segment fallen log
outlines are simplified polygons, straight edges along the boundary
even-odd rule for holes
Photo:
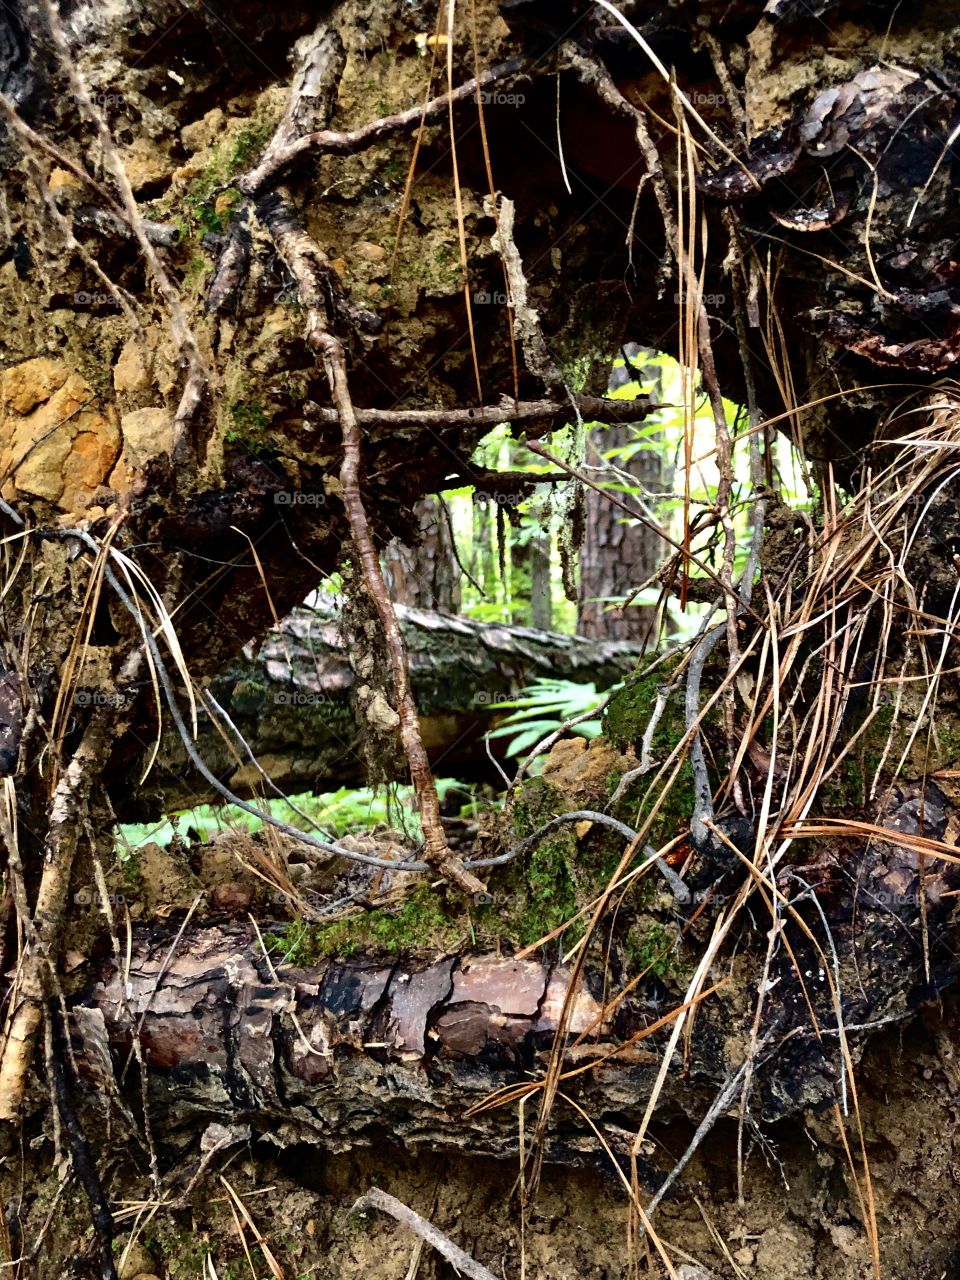
[[[192,1140],[207,1122],[248,1124],[279,1143],[310,1142],[336,1152],[371,1143],[382,1134],[413,1149],[467,1148],[473,1153],[505,1157],[517,1150],[516,1108],[507,1108],[464,1119],[464,1112],[497,1088],[529,1079],[551,1046],[571,972],[561,965],[489,955],[444,957],[419,965],[365,957],[270,973],[250,928],[231,926],[192,932],[170,960],[170,936],[137,931],[125,992],[112,965],[72,1012],[74,1052],[80,1077],[108,1108],[132,1045],[132,1027],[139,1022],[155,1130],[164,1141]],[[578,1093],[602,1101],[602,1114],[634,1115],[649,1091],[660,1055],[640,1046],[622,1052]],[[571,1060],[583,1064],[612,1050],[613,1019],[600,1026],[599,988],[592,977],[575,999],[572,1028],[577,1035],[598,1024],[590,1043],[573,1052]],[[554,1158],[572,1164],[597,1148],[590,1130],[574,1115],[557,1118]],[[139,1091],[135,1063],[130,1062],[126,1084]]]
[[[502,704],[537,677],[550,676],[608,688],[636,665],[640,648],[628,642],[598,641],[522,627],[476,622],[463,617],[397,608],[411,664],[411,679],[425,743],[435,772],[468,780],[494,779],[495,771],[482,737],[506,713]],[[249,649],[209,683],[209,691],[244,740],[253,745],[261,768],[288,794],[363,785],[367,777],[352,705],[353,678],[336,613],[328,605],[295,610],[269,634],[256,652]],[[164,732],[156,764],[143,788],[130,786],[131,765],[112,797],[121,819],[143,820],[219,798],[189,762],[182,743],[172,729]],[[221,732],[199,702],[198,749],[211,771],[235,793],[246,798],[263,787],[262,775],[229,727]],[[140,734],[141,744],[152,748],[152,734],[144,727]],[[505,746],[499,739],[491,746],[501,757]],[[404,778],[398,758],[396,778]]]
[[[389,1139],[408,1148],[513,1156],[518,1146],[517,1104],[476,1111],[498,1089],[528,1090],[532,1117],[572,977],[572,970],[542,951],[522,960],[499,950],[431,956],[364,950],[299,967],[286,965],[263,926],[221,922],[179,932],[171,923],[133,929],[128,956],[100,960],[71,1000],[74,1056],[93,1105],[128,1118],[142,1092],[133,1052],[136,1035],[145,1069],[153,1132],[162,1142],[185,1148],[209,1125],[241,1125],[280,1144],[305,1141],[336,1152]],[[953,861],[923,867],[913,847],[921,813],[935,834],[943,832],[948,811],[937,788],[893,792],[884,817],[887,840],[834,840],[820,847],[800,875],[787,868],[778,879],[781,894],[796,901],[781,919],[784,947],[766,961],[768,918],[759,902],[744,913],[728,944],[737,955],[718,954],[658,1095],[658,1117],[682,1114],[696,1121],[726,1096],[749,1059],[752,1063],[749,1111],[756,1122],[827,1108],[846,1098],[843,1061],[857,1063],[870,1039],[885,1028],[897,1029],[956,982],[955,908],[960,872]],[[616,1155],[626,1157],[669,1048],[673,1011],[689,999],[687,983],[735,885],[723,885],[691,905],[679,939],[669,969],[616,995],[638,970],[605,942],[588,961],[573,995],[558,1103],[551,1112],[548,1158],[567,1164],[605,1160],[598,1133]],[[753,1027],[758,990],[768,992],[760,1025]]]

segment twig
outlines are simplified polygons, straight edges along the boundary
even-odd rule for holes
[[[564,46],[564,52],[583,83],[593,87],[603,102],[617,112],[626,116],[633,122],[638,146],[643,156],[663,223],[665,238],[665,250],[660,269],[661,280],[666,276],[671,258],[675,256],[675,246],[680,246],[673,198],[665,177],[658,150],[649,132],[644,113],[623,95],[606,69],[599,61],[586,55],[572,43]]]
[[[754,1059],[750,1058],[731,1074],[715,1098],[697,1129],[688,1146],[647,1205],[646,1216],[650,1219],[665,1196],[677,1180],[682,1172],[718,1119],[729,1106],[736,1094],[749,1064]],[[771,1028],[757,1046],[758,1050],[767,1044],[774,1033]]]
[[[376,1187],[372,1187],[351,1206],[354,1213],[374,1208],[386,1213],[404,1225],[429,1244],[446,1259],[457,1272],[468,1276],[472,1280],[497,1280],[493,1273],[480,1264],[423,1217],[394,1197]]]
[[[318,346],[335,403],[339,409],[344,442],[344,453],[340,476],[343,498],[353,540],[362,568],[365,583],[379,616],[390,660],[396,709],[400,720],[400,735],[418,801],[424,840],[424,856],[427,862],[465,893],[474,898],[486,895],[486,888],[478,878],[465,870],[461,859],[450,850],[440,819],[439,798],[420,730],[417,712],[410,687],[406,652],[395,611],[389,597],[364,506],[359,478],[360,458],[360,433],[349,392],[342,344],[330,333],[320,335]]]
[[[82,227],[88,227],[102,237],[130,239],[134,236],[129,219],[109,209],[104,209],[91,205],[82,205],[74,213],[74,223]],[[143,218],[142,223],[143,232],[150,243],[162,247],[173,247],[180,241],[181,231],[178,224],[155,222]]]
[[[245,195],[255,198],[272,183],[277,182],[296,161],[310,153],[323,154],[353,154],[371,147],[388,137],[420,125],[421,120],[430,120],[447,112],[450,103],[468,99],[480,88],[521,70],[523,64],[520,59],[511,59],[489,69],[478,77],[468,81],[453,91],[394,115],[382,117],[352,131],[318,130],[293,139],[276,148],[269,147],[259,164],[233,184]]]
[[[701,638],[691,657],[686,680],[684,710],[687,732],[691,734],[688,757],[693,774],[694,804],[690,825],[691,839],[694,849],[703,850],[712,837],[706,824],[714,818],[712,790],[703,750],[701,733],[697,725],[700,714],[699,699],[703,669],[707,659],[716,647],[724,632],[723,626],[717,626],[714,630]]]
[[[607,707],[618,690],[613,690],[606,694],[597,705],[563,721],[560,725],[535,744],[522,761],[518,769],[512,785],[518,786],[536,759],[542,754],[550,750],[571,729],[588,720],[599,717]]]
[[[573,822],[588,821],[611,828],[629,842],[637,841],[638,833],[624,823],[610,815],[591,810],[568,811],[552,819],[516,844],[506,853],[492,858],[475,861],[469,865],[490,867],[504,864],[526,853],[537,845],[546,835],[562,826]],[[644,845],[645,861],[654,862],[656,868],[670,889],[678,903],[688,904],[691,896],[688,886],[651,846]]]
[[[527,368],[540,379],[548,390],[555,390],[564,386],[562,374],[550,354],[542,332],[538,313],[528,302],[528,287],[521,256],[514,240],[515,203],[504,196],[498,202],[492,195],[484,198],[484,210],[496,219],[496,230],[490,242],[501,258],[507,287],[508,305],[512,314],[514,335],[521,347]]]
[[[717,573],[703,560],[685,548],[642,514],[610,492],[602,488],[590,479],[580,470],[558,458],[537,441],[528,439],[524,442],[526,448],[551,462],[602,495],[632,518],[657,533],[659,537],[679,551],[717,584],[725,595],[731,595],[738,605],[761,625],[763,621],[740,594],[728,588]]]
[[[399,428],[420,426],[431,428],[493,427],[505,422],[516,424],[531,422],[542,423],[544,431],[557,423],[564,425],[570,419],[570,400],[557,398],[517,402],[506,396],[498,404],[464,409],[402,409],[354,408],[357,421],[361,427]],[[648,397],[642,396],[633,401],[574,394],[572,398],[577,410],[585,421],[601,421],[611,426],[643,421],[653,410]],[[311,414],[313,419],[325,425],[337,425],[340,417],[336,408],[318,407]],[[537,483],[543,482],[544,476],[535,476]]]

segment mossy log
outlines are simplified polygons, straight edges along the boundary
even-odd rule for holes
[[[282,933],[210,918],[180,934],[174,921],[133,930],[130,955],[119,972],[113,958],[90,961],[70,1001],[78,1073],[91,1091],[87,1104],[128,1115],[120,1094],[136,1109],[141,1087],[131,1055],[135,1027],[147,1075],[153,1131],[163,1142],[186,1146],[208,1124],[240,1123],[280,1143],[311,1142],[335,1151],[379,1141],[387,1134],[408,1148],[461,1149],[497,1157],[517,1152],[516,1105],[467,1115],[471,1108],[504,1086],[530,1085],[534,1103],[573,977],[554,945],[524,958],[510,957],[508,940],[487,949],[427,950],[427,941],[395,951],[370,945],[345,957],[286,948],[297,964],[286,964]],[[826,1108],[843,1099],[839,1015],[852,1062],[858,1061],[870,1037],[907,1019],[955,981],[958,969],[954,938],[958,868],[951,864],[920,868],[917,855],[897,840],[918,830],[918,813],[939,834],[952,808],[934,786],[893,792],[884,819],[888,840],[842,841],[816,849],[802,875],[786,870],[778,888],[792,903],[782,922],[784,945],[766,965],[768,921],[759,902],[748,910],[703,983],[686,1054],[678,1047],[657,1112],[699,1119],[736,1076],[755,1045],[750,1113],[757,1121]],[[553,1110],[550,1157],[562,1163],[602,1159],[588,1115],[616,1153],[626,1154],[669,1046],[673,1023],[666,1015],[682,1003],[704,943],[729,899],[723,880],[683,910],[652,898],[617,914],[680,926],[668,969],[634,984],[625,999],[613,999],[626,977],[638,976],[612,932],[593,945],[572,1001],[561,1091],[576,1099],[583,1113],[564,1102]],[[767,990],[760,1027],[753,1030],[754,992]],[[490,881],[503,911],[507,897]]]
[[[508,713],[502,705],[535,678],[550,676],[608,688],[636,665],[640,648],[629,642],[601,641],[411,609],[397,609],[411,662],[412,683],[426,744],[436,771],[466,779],[488,778],[495,770],[483,743],[483,734]],[[366,769],[353,707],[353,677],[337,614],[328,606],[295,609],[254,652],[249,648],[209,685],[211,693],[245,740],[252,745],[262,768],[288,794],[310,790],[320,792],[365,783]],[[172,729],[164,734],[156,765],[142,793],[124,789],[114,800],[123,816],[150,816],[219,798],[189,762],[181,742]],[[235,738],[232,747],[207,714],[201,716],[197,746],[208,767],[233,791],[245,797],[262,788],[262,776]],[[502,756],[505,744],[497,739],[490,748]],[[395,777],[404,777],[398,752]]]

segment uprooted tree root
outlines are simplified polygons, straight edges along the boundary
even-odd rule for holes
[[[921,204],[950,196],[936,126],[951,130],[952,86],[889,66],[851,75],[835,96],[749,144],[745,107],[714,129],[639,29],[604,0],[613,27],[558,46],[569,78],[629,128],[667,244],[656,279],[677,286],[668,327],[684,373],[683,530],[660,577],[666,591],[709,605],[697,640],[635,675],[605,709],[605,744],[555,743],[540,778],[515,787],[506,817],[476,851],[450,848],[413,703],[403,643],[376,553],[398,512],[396,470],[423,453],[421,431],[443,432],[420,488],[480,479],[468,456],[482,429],[506,417],[538,434],[561,421],[614,410],[565,386],[565,368],[532,303],[533,269],[518,250],[549,200],[496,197],[480,91],[540,62],[541,22],[516,38],[533,60],[506,60],[454,85],[455,5],[448,7],[447,93],[345,131],[328,128],[347,63],[341,38],[325,26],[300,40],[285,113],[235,182],[202,310],[219,328],[201,338],[171,278],[172,224],[144,220],[120,153],[52,5],[44,4],[52,55],[99,147],[116,196],[4,98],[3,111],[58,242],[102,282],[136,339],[147,386],[159,367],[173,403],[167,457],[127,458],[127,488],[91,522],[85,516],[116,461],[116,424],[64,362],[42,358],[4,384],[19,431],[38,405],[45,432],[12,461],[3,590],[7,768],[2,827],[8,857],[14,972],[0,1072],[0,1114],[21,1112],[42,1023],[57,1109],[96,1229],[101,1274],[114,1275],[102,1152],[86,1145],[99,1122],[136,1148],[153,1186],[134,1214],[177,1213],[230,1149],[263,1135],[333,1147],[379,1141],[385,1127],[408,1144],[519,1154],[521,1211],[529,1213],[549,1160],[602,1160],[626,1196],[633,1244],[671,1276],[678,1251],[660,1232],[672,1192],[709,1151],[713,1127],[726,1123],[742,1201],[751,1142],[776,1159],[761,1122],[829,1117],[846,1197],[833,1242],[881,1275],[881,1213],[860,1067],[872,1037],[903,1023],[953,984],[959,710],[952,695],[957,610],[955,464],[960,410],[951,387],[922,392],[876,429],[890,386],[837,387],[777,298],[781,270],[835,349],[917,377],[951,368],[954,342],[910,328],[936,309],[946,263],[939,234],[924,223],[917,252],[900,253]],[[374,646],[390,667],[369,700],[402,743],[419,802],[424,843],[333,841],[268,817],[275,845],[246,850],[260,880],[297,906],[287,843],[335,866],[320,890],[330,918],[246,923],[254,892],[222,892],[216,906],[237,920],[210,920],[199,889],[174,924],[120,925],[103,862],[112,816],[96,785],[133,727],[149,740],[166,718],[205,785],[260,817],[210,770],[195,748],[192,658],[210,663],[266,626],[276,577],[287,602],[351,556],[356,612],[378,622]],[[475,409],[357,407],[357,386],[380,393],[353,350],[368,351],[382,317],[355,302],[296,195],[297,166],[309,157],[355,158],[379,142],[447,118],[460,257],[444,287],[467,300],[468,371],[484,404],[453,108],[477,100],[489,241],[507,289],[509,337],[489,353],[514,395]],[[273,273],[297,295],[295,351],[310,361],[283,402],[303,429],[327,428],[319,445],[293,444],[296,484],[322,484],[337,512],[275,529],[271,511],[287,483],[254,448],[231,460],[204,399],[242,299]],[[61,425],[59,411],[110,458],[80,499],[62,481],[44,508],[24,466]],[[822,446],[814,517],[783,513],[776,501],[768,431],[785,420],[801,445]],[[135,302],[77,236],[84,225],[111,246],[105,260],[122,269],[124,240],[137,245],[169,325],[170,352],[151,349]],[[724,391],[747,402],[753,532],[744,564],[737,559],[737,487]],[[786,232],[846,225],[848,262],[837,264],[800,246],[775,267],[755,247],[768,216]],[[94,882],[110,927],[110,952],[59,959],[81,929],[69,897],[76,873]],[[711,509],[692,510],[699,375],[712,416],[719,481]],[[662,83],[637,103],[617,86],[603,58],[604,43],[637,46]],[[278,1263],[225,1169],[218,1174],[244,1250],[255,1240],[274,1275]],[[54,162],[104,207],[68,216],[53,197],[42,165]],[[830,465],[831,401],[874,446]],[[185,609],[213,564],[240,552],[201,625]],[[836,154],[835,184],[804,208],[810,168]],[[732,302],[718,325],[705,303],[713,278],[729,279]],[[90,666],[107,701],[81,711],[74,696]],[[654,1147],[663,1121],[683,1118],[684,1136],[662,1160]],[[732,100],[735,82],[712,35],[702,47]],[[797,404],[794,342],[808,356],[809,405]],[[233,421],[258,426],[264,413],[238,393]],[[412,169],[402,191],[394,254],[411,207]],[[197,1122],[207,1125],[196,1163],[172,1168],[191,1148]],[[642,325],[654,334],[665,307],[652,297]],[[219,609],[245,622],[221,643]],[[557,471],[590,477],[536,445]],[[202,471],[216,442],[224,471]],[[881,284],[877,262],[910,285]],[[69,1005],[73,1042],[64,1039],[61,1000]],[[563,118],[559,74],[550,119]],[[641,422],[647,404],[619,411]]]

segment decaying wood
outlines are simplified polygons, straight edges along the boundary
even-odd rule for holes
[[[129,969],[102,962],[72,1003],[74,1042],[80,1074],[107,1107],[138,1027],[158,1141],[185,1144],[210,1121],[241,1121],[281,1142],[306,1141],[337,1151],[389,1136],[403,1145],[505,1156],[517,1151],[515,1109],[477,1109],[496,1090],[537,1094],[566,1000],[570,1019],[558,1088],[576,1099],[618,1153],[626,1153],[659,1071],[683,983],[661,985],[654,1001],[642,984],[613,1005],[603,1006],[611,991],[610,955],[584,964],[582,985],[571,992],[572,970],[557,961],[486,953],[441,956],[433,960],[362,952],[300,968],[286,967],[278,953],[267,964],[257,932],[243,925],[188,928],[170,955],[175,929],[134,929]],[[841,1099],[842,1060],[836,1004],[821,967],[824,950],[831,956],[846,1042],[855,1062],[870,1036],[911,1015],[955,980],[959,965],[950,940],[953,904],[960,873],[955,865],[927,865],[921,886],[918,855],[897,841],[919,828],[942,833],[948,811],[935,788],[893,794],[884,821],[890,837],[822,850],[799,876],[785,869],[778,889],[796,904],[783,920],[785,946],[765,969],[766,926],[759,903],[736,938],[738,983],[729,983],[727,961],[721,961],[693,1021],[689,1052],[668,1074],[660,1114],[684,1112],[699,1122],[727,1089],[749,1041],[755,987],[769,985],[749,1101],[750,1115],[771,1120]],[[570,1163],[599,1158],[596,1137],[580,1113],[559,1103],[549,1118],[547,1158]],[[723,883],[674,912],[708,934],[731,888]],[[918,896],[924,892],[931,975],[927,980]]]
[[[397,607],[397,613],[410,663],[410,678],[425,744],[436,769],[465,780],[488,778],[493,768],[484,746],[482,733],[507,712],[502,706],[535,678],[549,676],[608,688],[635,666],[638,649],[628,642],[605,642]],[[289,794],[310,789],[319,792],[364,782],[364,764],[352,707],[353,679],[336,610],[328,605],[296,609],[253,651],[249,649],[209,684],[210,691],[276,784]],[[114,804],[123,815],[147,818],[218,798],[187,758],[179,735],[169,730],[164,733],[156,765],[142,787],[138,787],[139,761],[124,771],[125,783],[115,785]],[[218,731],[208,715],[200,714],[197,746],[212,771],[240,795],[250,795],[260,786],[261,776],[238,741]],[[146,725],[138,732],[145,746],[153,741]],[[490,749],[502,753],[504,742],[496,739]]]

